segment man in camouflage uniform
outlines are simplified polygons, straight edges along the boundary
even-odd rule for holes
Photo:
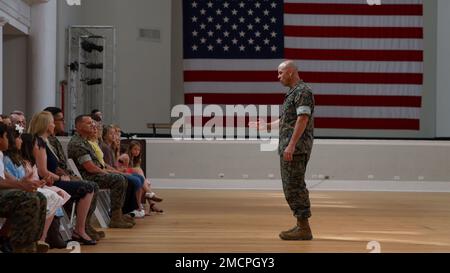
[[[0,218],[7,218],[8,222],[8,237],[14,252],[37,252],[37,243],[43,232],[46,215],[47,205],[47,201],[44,195],[35,191],[42,186],[46,183],[40,181],[32,181],[28,176],[20,181],[16,181],[9,179],[5,179],[3,160],[3,151],[8,150],[8,141],[6,135],[6,125],[0,122]]]
[[[105,233],[102,231],[97,231],[92,225],[92,217],[94,212],[96,208],[99,188],[98,184],[94,182],[90,181],[85,181],[81,178],[76,176],[72,169],[68,166],[67,159],[62,146],[60,142],[56,136],[64,134],[64,115],[61,109],[56,107],[48,107],[43,111],[48,111],[53,115],[54,119],[55,126],[54,135],[48,138],[50,144],[52,148],[59,160],[58,165],[59,169],[66,175],[70,177],[71,181],[75,181],[87,183],[94,188],[94,193],[90,208],[88,212],[86,224],[86,232],[92,239],[97,241],[105,237]]]
[[[299,77],[297,68],[293,61],[286,61],[279,66],[278,73],[278,78],[283,85],[290,88],[285,98],[280,119],[266,126],[270,128],[279,124],[280,128],[279,145],[278,152],[280,156],[281,174],[284,192],[287,201],[297,220],[297,225],[290,230],[281,232],[279,236],[284,240],[312,240],[313,238],[308,219],[311,217],[311,207],[308,190],[305,181],[305,174],[308,162],[312,151],[314,138],[314,99],[311,88],[302,81]],[[260,128],[265,126],[259,122],[252,125]]]
[[[12,186],[19,188],[19,183],[25,183],[32,184],[32,181],[24,182],[11,181],[9,184],[4,180],[0,182],[0,218],[8,218],[9,232],[8,236],[14,252],[28,252],[32,253],[37,251],[37,243],[41,236],[44,228],[46,213],[47,200],[40,192],[27,192],[22,189],[13,189]],[[11,183],[17,184],[15,185],[11,185]]]
[[[73,136],[68,145],[68,157],[73,159],[84,179],[96,182],[101,189],[110,189],[110,193],[112,216],[109,226],[112,228],[132,228],[135,223],[132,219],[122,215],[122,209],[125,199],[128,183],[125,177],[119,174],[110,173],[102,166],[90,144],[89,144],[87,140],[90,135],[92,135],[94,123],[90,116],[83,115],[78,117],[75,122],[77,133]]]

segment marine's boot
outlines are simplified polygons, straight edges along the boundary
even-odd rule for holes
[[[297,224],[295,227],[287,231],[281,232],[279,236],[282,240],[312,240],[313,236],[310,228],[308,219],[298,219]]]
[[[109,226],[111,228],[121,228],[126,229],[134,227],[132,226],[134,225],[128,222],[123,219],[121,209],[120,209],[112,212],[112,215],[111,220]]]
[[[125,215],[122,215],[123,220],[127,222],[132,224],[134,226],[136,223],[133,217],[127,214],[123,214]]]
[[[86,227],[86,232],[92,239],[97,241],[101,239],[105,238],[105,232],[101,231],[97,231],[91,224],[87,224]]]

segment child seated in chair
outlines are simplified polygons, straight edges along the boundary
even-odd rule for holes
[[[141,161],[142,163],[141,154],[141,144],[137,141],[131,141],[128,147],[127,152],[121,155],[118,159],[119,164],[119,168],[126,172],[138,174],[145,178],[144,189],[145,192],[141,199],[143,204],[149,203],[149,213],[152,212],[163,213],[163,210],[156,205],[156,202],[161,202],[164,200],[157,196],[151,189],[151,183],[149,179],[145,177],[144,171],[141,167]]]

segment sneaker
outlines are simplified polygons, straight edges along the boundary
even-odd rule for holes
[[[135,218],[144,218],[145,216],[145,211],[141,210],[135,210],[129,214],[131,215],[131,216]]]

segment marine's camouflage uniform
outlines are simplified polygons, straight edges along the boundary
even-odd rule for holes
[[[30,193],[19,190],[0,190],[0,218],[7,218],[9,226],[8,233],[9,231],[8,237],[14,249],[26,247],[36,242],[41,238],[43,231],[46,217],[47,203],[45,196],[38,192],[34,193]]]
[[[294,216],[300,219],[307,219],[311,217],[311,207],[309,193],[305,181],[305,174],[308,162],[312,151],[314,139],[314,109],[315,103],[311,88],[302,81],[297,86],[290,90],[285,99],[280,120],[280,135],[279,150],[282,182],[286,199],[291,209],[294,213]],[[284,152],[288,145],[292,137],[298,117],[302,115],[309,115],[309,121],[303,134],[297,144],[294,154],[293,161],[287,163],[283,158]]]
[[[97,166],[102,169],[104,169],[104,167],[99,161],[94,151],[88,141],[82,138],[79,134],[75,134],[70,141],[68,145],[68,157],[73,160],[84,179],[96,182],[101,189],[110,189],[111,209],[113,211],[122,209],[125,199],[128,183],[125,177],[120,174],[91,174],[84,169],[83,165],[85,162],[92,161]]]

